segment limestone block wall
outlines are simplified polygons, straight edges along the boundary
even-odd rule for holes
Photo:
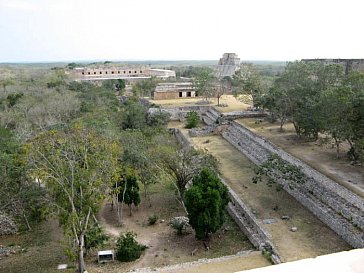
[[[269,141],[251,131],[233,120],[222,134],[223,137],[256,164],[258,165],[264,162],[270,154],[278,154],[281,158],[294,165],[300,167],[307,178],[304,183],[298,184],[293,189],[288,186],[288,181],[282,180],[278,181],[285,190],[326,224],[352,246],[358,248],[364,247],[364,200],[344,187],[312,168],[300,160],[282,150]]]
[[[266,250],[270,252],[272,260],[275,264],[281,263],[280,255],[278,251],[274,245],[271,240],[271,236],[262,226],[251,211],[240,199],[234,191],[226,184],[224,180],[220,178],[223,182],[228,188],[229,192],[230,201],[228,205],[228,213],[234,220],[253,245],[260,250]]]
[[[192,111],[196,111],[200,116],[201,117],[209,110],[209,106],[182,106],[180,107],[175,107],[171,108],[167,107],[162,107],[161,110],[162,112],[166,112],[170,114],[171,115],[170,120],[175,121],[184,121],[185,118],[188,112]]]
[[[260,118],[265,117],[268,115],[264,112],[254,111],[233,111],[235,112],[230,112],[222,114],[223,118],[226,120],[234,120],[240,118]]]

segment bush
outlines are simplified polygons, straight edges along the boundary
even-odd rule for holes
[[[158,216],[156,214],[152,214],[154,215],[149,216],[148,220],[148,224],[151,225],[157,224],[156,223],[158,219]]]
[[[146,249],[146,246],[140,244],[135,240],[136,236],[137,235],[131,232],[127,232],[126,234],[121,234],[118,239],[117,242],[117,249],[116,256],[117,260],[121,261],[122,262],[128,262],[133,261],[139,258],[144,250]]]
[[[187,113],[186,119],[186,123],[185,127],[189,129],[197,127],[198,124],[200,119],[198,113],[195,111],[191,111]]]
[[[104,230],[101,226],[96,223],[93,223],[92,225],[86,233],[85,236],[85,244],[86,254],[88,254],[90,250],[96,248],[100,246],[104,246],[107,241],[109,240],[109,235],[105,234]]]
[[[178,216],[180,217],[176,217],[172,218],[171,223],[170,221],[172,228],[174,228],[176,230],[178,235],[182,235],[184,230],[188,227],[190,226],[189,223],[189,219],[187,217],[183,216]]]

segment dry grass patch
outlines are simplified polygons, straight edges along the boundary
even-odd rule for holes
[[[255,132],[261,135],[289,153],[302,160],[315,169],[321,172],[360,196],[364,199],[364,166],[355,166],[351,165],[346,156],[347,147],[343,146],[340,159],[336,159],[336,150],[330,143],[322,144],[318,141],[317,142],[302,140],[297,137],[292,123],[286,124],[282,133],[279,129],[279,125],[275,123],[271,123],[264,121],[258,124],[254,124],[256,119],[239,119],[238,122],[246,126]]]
[[[246,100],[242,100],[245,102],[243,102],[237,99],[232,95],[223,95],[220,99],[220,103],[223,104],[227,105],[227,107],[217,107],[217,109],[221,112],[225,112],[240,111],[245,110],[250,106],[248,102],[250,101]],[[166,107],[189,106],[198,105],[195,103],[204,99],[202,98],[182,98],[184,99],[162,100],[151,100],[152,103]],[[217,106],[217,99],[215,98],[209,98],[210,104],[208,105]]]

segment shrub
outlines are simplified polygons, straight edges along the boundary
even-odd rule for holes
[[[156,214],[152,214],[154,215],[149,216],[148,220],[148,224],[151,225],[157,224],[156,223],[158,219],[158,216]]]
[[[186,123],[185,127],[189,129],[197,127],[197,126],[199,122],[199,116],[197,112],[195,111],[191,111],[187,113],[186,119]]]
[[[178,235],[182,235],[183,231],[184,230],[188,227],[190,226],[189,223],[189,219],[187,217],[183,216],[178,216],[180,217],[176,217],[172,218],[171,223],[170,221],[172,228],[174,228],[176,230]]]
[[[105,244],[109,239],[109,235],[105,234],[104,230],[101,226],[96,223],[94,223],[86,233],[85,236],[85,243],[86,255],[92,249],[101,246],[105,245]]]
[[[117,242],[117,247],[116,256],[117,260],[121,261],[122,262],[128,262],[133,261],[139,258],[144,250],[146,249],[146,246],[140,244],[135,240],[136,236],[137,235],[131,232],[127,232],[126,234],[121,234],[118,239]]]

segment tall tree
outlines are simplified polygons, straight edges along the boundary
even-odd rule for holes
[[[138,130],[124,130],[121,135],[121,140],[123,148],[124,147],[122,155],[121,160],[124,166],[128,166],[134,172],[138,179],[143,185],[144,189],[144,195],[148,200],[151,206],[148,190],[150,185],[157,183],[160,179],[161,172],[155,157],[155,151],[157,144],[154,139],[145,135],[142,131]]]
[[[207,67],[204,68],[199,70],[196,75],[194,79],[193,84],[195,90],[197,94],[197,96],[205,97],[206,101],[209,97],[212,97],[214,93],[215,84],[216,78],[212,69]]]
[[[146,110],[142,104],[135,98],[129,98],[124,104],[122,109],[121,118],[121,123],[122,129],[142,129],[145,127],[146,123]]]
[[[132,213],[131,207],[133,204],[137,207],[140,203],[139,187],[137,178],[135,174],[129,173],[125,175],[124,175],[122,180],[120,184],[119,182],[118,184],[120,188],[118,192],[123,193],[118,195],[118,202],[127,204],[129,208],[129,214],[131,217]]]
[[[48,211],[47,209],[44,190],[36,183],[32,180],[26,179],[25,174],[26,169],[23,163],[20,144],[13,133],[11,131],[0,126],[0,173],[1,177],[0,182],[0,211],[4,211],[9,215],[16,220],[17,224],[23,225],[30,229],[31,227],[32,221],[40,221],[44,219]]]
[[[215,173],[208,169],[202,169],[200,173],[193,178],[192,186],[185,192],[185,202],[188,214],[189,222],[196,233],[196,238],[200,240],[204,240],[208,239],[210,233],[213,233],[220,229],[224,222],[224,212],[229,200],[227,187],[223,184]]]
[[[161,146],[158,152],[159,152],[161,163],[166,173],[172,177],[173,183],[177,191],[177,199],[181,204],[186,211],[183,199],[187,184],[192,180],[192,178],[196,175],[205,167],[218,171],[218,162],[214,157],[207,153],[201,150],[189,149],[176,149],[169,145]]]
[[[242,94],[250,95],[253,101],[253,106],[257,106],[256,100],[258,96],[262,91],[262,87],[261,78],[258,72],[255,68],[253,64],[249,63],[242,63],[239,70],[235,72],[235,73],[232,77],[232,89],[235,97],[237,97]]]
[[[78,272],[85,272],[84,254],[85,242],[85,235],[90,228],[89,221],[98,211],[101,203],[110,184],[116,179],[118,179],[118,164],[117,160],[120,150],[118,143],[101,137],[80,127],[65,132],[57,131],[50,131],[39,135],[26,147],[29,166],[29,178],[38,179],[46,188],[49,194],[52,198],[52,204],[55,210],[58,214],[60,223],[63,227],[66,234],[71,238],[70,242],[76,242],[76,246],[70,248],[71,250],[78,259]]]

